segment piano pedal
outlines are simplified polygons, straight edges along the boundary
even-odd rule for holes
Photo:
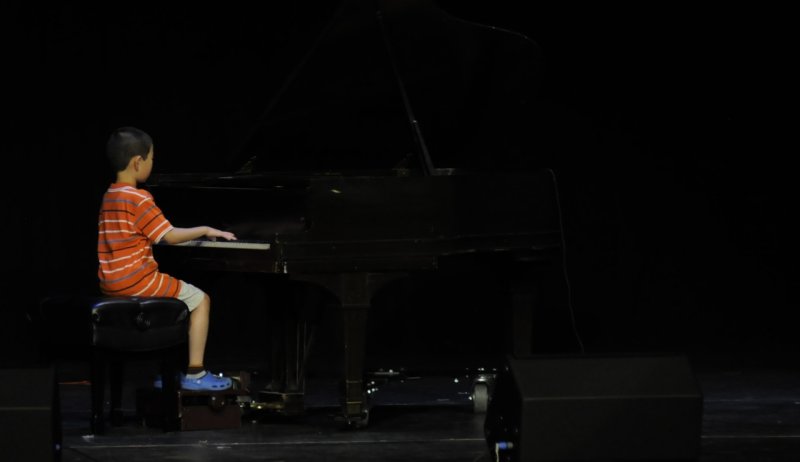
[[[299,416],[305,414],[304,397],[304,393],[298,392],[279,392],[267,390],[262,390],[258,392],[258,402],[254,402],[251,406],[252,409],[261,410],[283,416]]]

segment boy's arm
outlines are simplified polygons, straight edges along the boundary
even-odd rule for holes
[[[206,237],[213,240],[219,237],[228,240],[236,240],[236,236],[232,232],[223,231],[207,226],[197,226],[199,227],[185,228],[179,228],[175,227],[164,235],[162,240],[169,244],[178,244],[203,237]]]

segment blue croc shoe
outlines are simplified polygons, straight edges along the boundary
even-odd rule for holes
[[[181,386],[183,390],[198,391],[215,391],[226,390],[232,387],[232,382],[231,378],[213,374],[207,371],[201,377],[192,379],[186,376],[181,377]]]

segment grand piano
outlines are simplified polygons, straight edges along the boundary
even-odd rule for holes
[[[533,312],[540,306],[541,275],[559,271],[562,238],[556,185],[552,170],[536,165],[530,125],[541,71],[541,54],[536,44],[521,34],[460,19],[428,1],[343,1],[292,67],[258,116],[245,129],[233,152],[220,160],[217,171],[153,173],[147,186],[172,222],[179,226],[206,224],[234,231],[240,240],[229,242],[198,241],[179,246],[157,245],[156,257],[167,271],[178,268],[225,273],[270,275],[321,289],[332,296],[339,311],[342,344],[341,399],[344,422],[359,428],[368,423],[369,409],[365,379],[365,340],[368,318],[375,295],[390,282],[418,273],[485,274],[507,291],[509,354],[530,355]],[[273,348],[283,351],[273,367],[272,383],[259,397],[287,411],[302,408],[309,340],[307,329],[278,326]]]

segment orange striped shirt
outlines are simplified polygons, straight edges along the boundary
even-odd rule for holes
[[[131,296],[159,296],[176,298],[181,288],[181,281],[159,271],[158,265],[153,256],[152,244],[160,241],[173,227],[156,204],[148,191],[123,183],[115,183],[110,185],[103,197],[99,215],[98,250],[99,267],[98,274],[101,292],[108,295]]]

